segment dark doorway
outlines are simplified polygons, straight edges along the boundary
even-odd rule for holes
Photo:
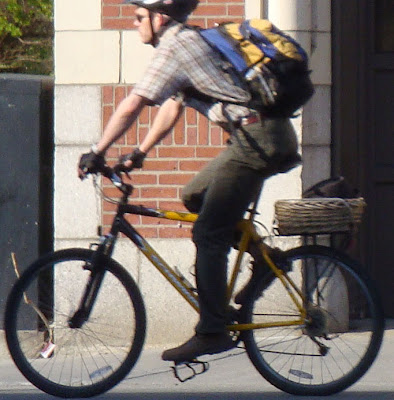
[[[360,189],[368,204],[368,210],[361,232],[358,252],[362,262],[376,281],[383,299],[386,317],[394,317],[394,298],[393,294],[394,270],[394,117],[393,109],[394,101],[394,2],[390,0],[333,0],[333,109],[333,173],[345,175],[352,183]]]

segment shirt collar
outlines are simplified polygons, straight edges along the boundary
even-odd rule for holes
[[[173,20],[167,24],[163,27],[162,31],[159,34],[159,44],[165,41],[166,41],[177,34],[181,29],[181,28],[185,25],[181,23],[174,20]]]

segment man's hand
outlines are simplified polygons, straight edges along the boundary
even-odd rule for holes
[[[143,167],[143,163],[146,156],[146,153],[143,152],[137,148],[131,153],[124,155],[123,156],[119,158],[119,163],[124,165],[124,171],[130,171],[135,168],[141,168]]]
[[[103,155],[96,154],[92,151],[91,152],[82,154],[79,161],[78,170],[78,175],[80,179],[84,179],[89,173],[97,173],[103,170],[103,168],[105,165],[105,160]]]

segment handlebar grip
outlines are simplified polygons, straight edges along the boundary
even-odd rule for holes
[[[111,180],[111,181],[123,194],[127,195],[127,196],[131,194],[133,190],[133,186],[129,184],[124,183],[121,176],[121,172],[123,172],[121,168],[120,169],[121,165],[117,164],[112,168],[107,165],[104,166],[101,172],[103,176]]]
[[[100,171],[102,175],[110,179],[111,179],[112,176],[114,172],[112,168],[107,165],[104,165],[104,166],[101,171]]]

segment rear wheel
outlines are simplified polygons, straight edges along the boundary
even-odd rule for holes
[[[288,393],[299,395],[329,395],[345,389],[357,381],[368,369],[376,357],[381,345],[384,327],[384,321],[379,299],[370,281],[360,270],[360,266],[348,257],[329,248],[318,246],[303,246],[284,253],[285,264],[284,269],[289,270],[288,276],[304,294],[305,299],[304,308],[308,311],[303,323],[295,325],[267,328],[244,332],[243,338],[248,355],[255,367],[271,384]],[[256,287],[253,294],[242,309],[242,321],[255,323],[296,321],[303,318],[281,282],[277,279],[268,289],[262,290],[264,283]]]
[[[73,326],[70,319],[79,308],[84,291],[92,270],[93,251],[82,249],[69,249],[59,251],[39,259],[24,272],[11,291],[7,302],[5,316],[5,330],[7,342],[11,355],[19,369],[28,380],[40,389],[50,394],[61,397],[90,397],[110,389],[126,376],[139,357],[144,339],[146,326],[144,305],[138,288],[128,273],[114,260],[104,257],[105,272],[102,284],[99,290],[89,319],[79,327]]]

